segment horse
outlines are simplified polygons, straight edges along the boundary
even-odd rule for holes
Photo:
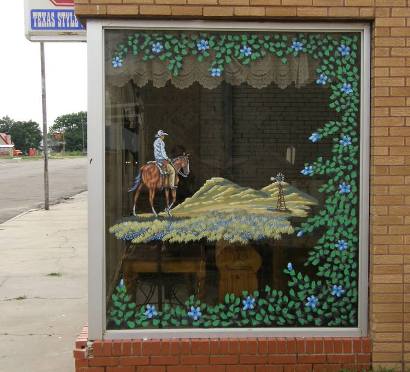
[[[154,207],[154,202],[156,191],[164,188],[166,201],[166,206],[165,211],[170,215],[170,211],[176,200],[176,188],[171,190],[172,198],[172,203],[169,205],[169,189],[165,184],[165,176],[161,174],[158,166],[154,160],[142,166],[137,174],[131,187],[128,191],[133,192],[135,191],[133,207],[133,215],[136,216],[136,206],[142,187],[146,186],[149,192],[149,201],[153,214],[157,217],[158,215]],[[184,154],[173,159],[171,163],[175,170],[175,187],[179,184],[179,176],[186,178],[190,174],[189,164],[189,154]]]

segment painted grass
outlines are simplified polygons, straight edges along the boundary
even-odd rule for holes
[[[155,241],[167,241],[173,243],[185,243],[198,241],[204,239],[210,242],[224,240],[233,243],[244,243],[266,239],[280,239],[283,234],[291,234],[295,232],[289,221],[290,217],[306,217],[311,205],[317,204],[316,200],[308,195],[285,183],[283,185],[287,211],[277,211],[276,206],[279,188],[277,183],[271,184],[260,190],[243,187],[223,178],[211,178],[196,193],[172,210],[172,217],[162,212],[157,219],[151,214],[142,214],[118,223],[110,228],[110,232],[119,239],[137,244]]]

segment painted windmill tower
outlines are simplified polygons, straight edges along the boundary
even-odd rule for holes
[[[271,181],[276,181],[278,184],[278,191],[277,206],[277,210],[282,211],[287,211],[287,209],[284,194],[283,183],[285,178],[283,173],[278,173],[275,177],[271,177]]]

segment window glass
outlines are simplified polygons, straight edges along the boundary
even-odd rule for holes
[[[107,329],[286,327],[357,327],[358,279],[358,239],[360,103],[360,33],[303,33],[213,32],[109,30],[105,32],[105,175]]]

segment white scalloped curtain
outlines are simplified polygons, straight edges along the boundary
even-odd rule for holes
[[[111,59],[106,60],[107,71],[107,84],[113,86],[122,87],[132,80],[139,87],[145,86],[148,82],[152,82],[153,86],[159,88],[164,87],[169,80],[176,88],[184,89],[196,82],[208,89],[214,89],[223,81],[235,86],[245,83],[255,88],[261,89],[273,83],[283,90],[294,83],[295,87],[300,88],[312,82],[315,78],[315,71],[318,65],[317,61],[304,54],[296,57],[288,57],[288,64],[283,64],[280,59],[269,55],[261,60],[253,62],[249,65],[242,65],[234,59],[230,64],[226,65],[222,77],[214,77],[210,76],[208,63],[198,61],[193,57],[185,58],[182,70],[178,76],[173,76],[169,71],[165,62],[158,60],[142,61],[141,57],[129,56],[125,59],[123,67],[115,69],[111,64]]]

